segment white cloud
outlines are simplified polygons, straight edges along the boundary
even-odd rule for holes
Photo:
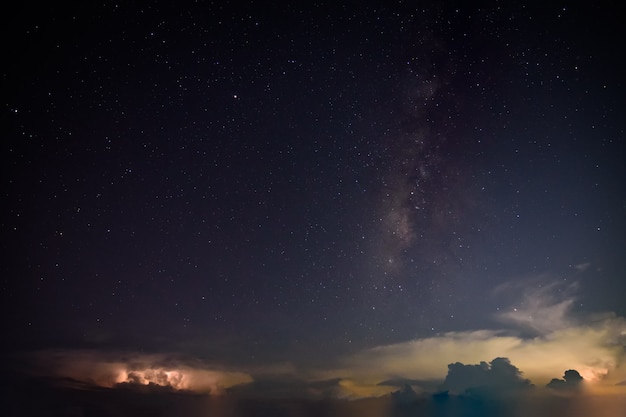
[[[510,308],[496,315],[497,319],[514,327],[533,331],[538,335],[543,335],[572,326],[571,309],[576,299],[572,294],[576,288],[575,284],[566,284],[555,282],[544,284],[533,280],[529,283],[522,281],[521,283],[509,284],[498,287],[494,292],[496,296],[500,296],[507,292],[522,293],[521,299]]]

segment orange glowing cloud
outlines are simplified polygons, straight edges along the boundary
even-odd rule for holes
[[[59,377],[67,378],[104,387],[113,387],[119,384],[153,385],[197,392],[205,392],[213,394],[221,394],[223,390],[239,384],[252,382],[252,377],[244,372],[233,370],[227,370],[220,367],[213,368],[201,363],[190,364],[168,358],[164,355],[150,355],[134,353],[105,353],[96,351],[76,350],[59,350],[38,352],[36,360],[46,373]]]

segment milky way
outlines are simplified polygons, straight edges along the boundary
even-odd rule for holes
[[[55,5],[20,8],[3,25],[2,114],[2,263],[0,287],[3,334],[10,335],[2,350],[17,373],[95,382],[174,386],[194,375],[206,391],[247,395],[254,390],[347,398],[387,394],[398,387],[382,383],[402,377],[424,392],[445,378],[448,363],[479,364],[505,355],[536,385],[561,376],[569,365],[600,387],[626,380],[623,365],[625,208],[624,189],[624,61],[619,13],[599,5],[386,3],[241,6],[223,4],[103,3],[66,10]],[[85,364],[72,368],[72,357],[78,355]]]

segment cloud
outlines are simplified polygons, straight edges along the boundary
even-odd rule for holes
[[[611,313],[583,317],[572,314],[575,286],[550,283],[539,285],[535,282],[525,286],[518,284],[502,285],[494,291],[494,295],[504,300],[512,294],[523,294],[519,300],[510,300],[511,309],[495,317],[502,323],[501,329],[485,329],[451,332],[362,350],[335,361],[327,368],[310,368],[296,364],[267,364],[253,368],[239,368],[185,359],[175,355],[77,350],[40,351],[30,356],[31,367],[35,374],[69,378],[104,387],[114,387],[118,384],[152,385],[199,392],[219,393],[224,392],[273,398],[289,396],[304,398],[334,397],[351,399],[386,395],[407,383],[420,395],[435,391],[447,377],[447,390],[465,390],[469,384],[462,382],[472,372],[478,373],[475,379],[483,384],[508,375],[511,383],[522,383],[527,378],[541,389],[565,369],[576,369],[590,386],[615,384],[626,379],[626,370],[622,364],[626,342],[626,320]],[[544,323],[529,321],[523,316],[532,313]],[[454,373],[446,375],[451,363]],[[494,358],[508,358],[509,362],[499,359],[485,363]],[[525,373],[520,381],[519,370]]]
[[[542,282],[541,278],[534,279],[500,285],[493,292],[494,296],[505,298],[507,294],[522,294],[521,299],[515,300],[512,307],[496,315],[496,319],[511,326],[528,331],[535,335],[540,335],[569,327],[573,324],[570,315],[571,309],[576,299],[574,295],[577,285],[573,283],[566,283],[553,281],[548,283]]]
[[[308,399],[331,398],[340,397],[341,391],[340,385],[342,381],[338,378],[327,380],[308,380],[292,375],[255,375],[254,380],[249,383],[235,386],[228,390],[229,394],[239,397],[246,397],[272,399],[284,399],[291,398]]]
[[[562,379],[553,378],[546,386],[549,388],[560,390],[566,390],[571,391],[580,389],[582,386],[583,379],[579,372],[575,370],[566,370]]]
[[[253,378],[248,374],[238,370],[232,370],[195,361],[178,359],[174,356],[162,354],[148,354],[133,352],[104,352],[93,350],[45,350],[29,354],[25,361],[30,367],[24,371],[36,376],[41,375],[67,378],[103,387],[113,387],[123,384],[147,385],[169,387],[173,389],[218,394],[233,386],[251,382]]]
[[[407,386],[410,386],[413,391],[422,394],[426,393],[430,393],[438,391],[443,383],[443,379],[435,379],[425,380],[405,378],[393,378],[382,381],[377,384],[380,386],[385,386],[403,389],[406,389]]]
[[[548,381],[553,375],[574,366],[590,379],[597,379],[615,369],[623,352],[620,345],[612,341],[619,329],[625,325],[623,319],[609,318],[592,326],[578,326],[553,332],[544,336],[527,339],[503,332],[488,330],[465,332],[450,332],[437,336],[395,344],[376,347],[356,354],[346,360],[346,368],[335,371],[338,373],[352,375],[353,379],[362,380],[375,379],[377,375],[380,381],[393,378],[442,379],[449,363],[461,362],[466,363],[476,363],[490,357],[505,356],[515,363],[535,382]]]
[[[575,265],[574,266],[576,270],[583,272],[587,270],[588,270],[591,265],[591,263],[587,262],[586,263],[582,263]]]
[[[481,362],[477,365],[465,365],[459,362],[448,365],[448,373],[442,387],[445,390],[461,393],[474,388],[487,389],[494,391],[508,391],[520,389],[526,389],[532,386],[529,380],[522,377],[521,371],[516,367],[512,365],[508,358],[496,358],[489,363]]]
[[[396,380],[443,380],[449,363],[479,363],[491,358],[506,357],[523,371],[525,376],[538,386],[543,387],[556,375],[561,374],[564,369],[577,369],[584,379],[592,385],[615,383],[626,378],[626,370],[620,365],[625,352],[626,338],[626,320],[611,313],[583,316],[571,313],[575,300],[576,284],[542,283],[537,281],[505,285],[494,290],[494,295],[504,299],[514,294],[523,294],[520,300],[511,300],[511,310],[495,316],[504,326],[500,329],[487,329],[444,333],[435,336],[375,347],[358,352],[345,359],[342,367],[324,372],[320,377],[349,379],[352,395],[383,395],[381,381]]]

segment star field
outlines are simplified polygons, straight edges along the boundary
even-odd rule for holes
[[[51,349],[90,349],[165,352],[241,366],[285,362],[314,367],[363,350],[451,332],[500,328],[494,316],[524,308],[523,300],[493,296],[493,290],[508,282],[555,281],[580,288],[573,314],[611,311],[623,317],[625,288],[622,280],[626,201],[624,197],[624,57],[617,14],[598,6],[568,2],[542,5],[409,3],[246,5],[101,2],[65,10],[43,5],[33,10],[23,6],[3,28],[2,111],[2,296],[3,333],[12,335],[7,353]]]

